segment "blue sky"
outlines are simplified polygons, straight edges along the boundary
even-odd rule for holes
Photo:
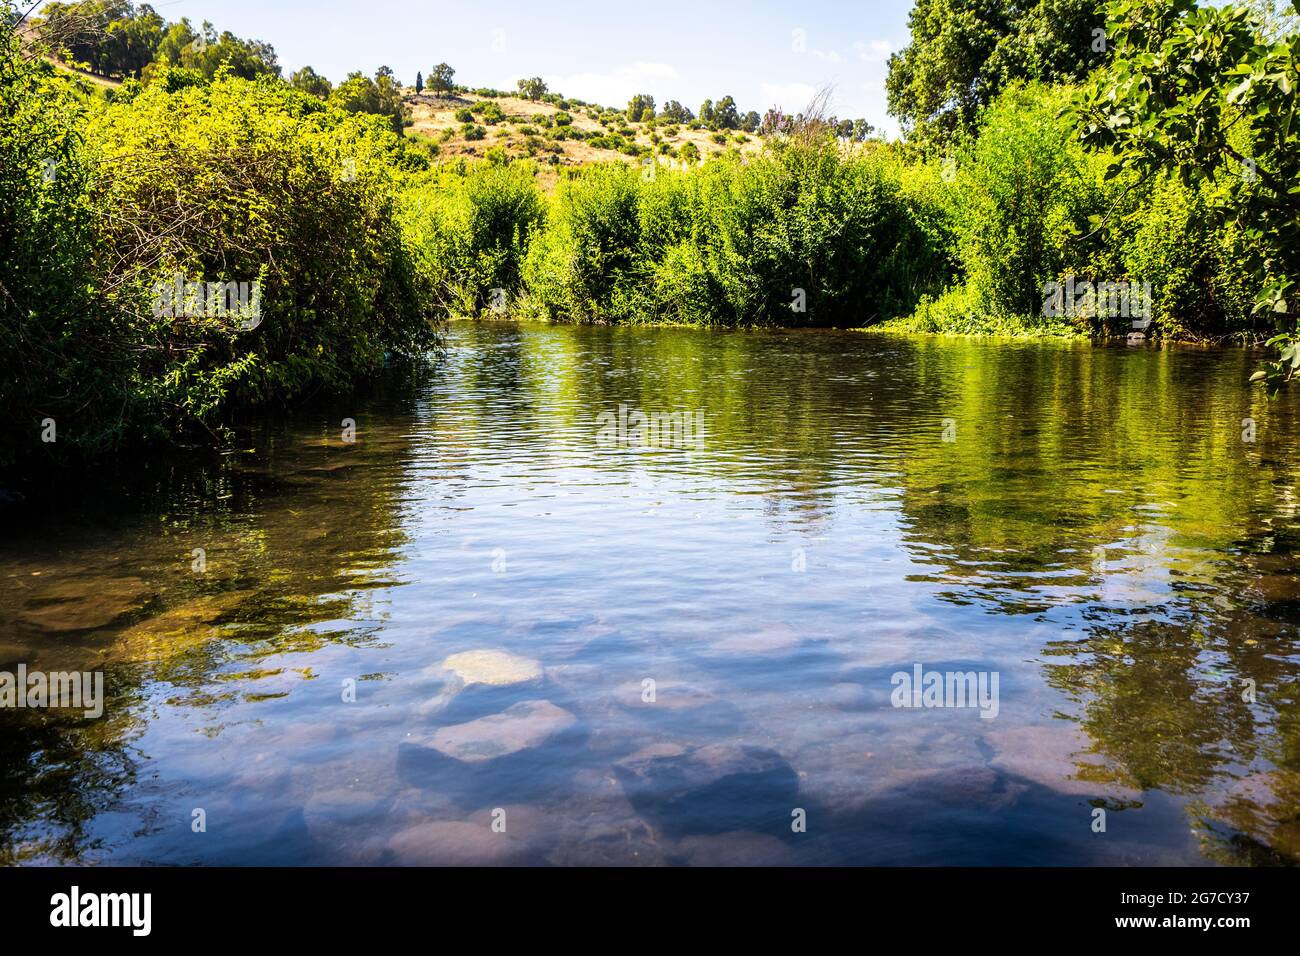
[[[273,43],[286,74],[307,63],[335,81],[357,68],[371,74],[381,63],[392,67],[404,83],[441,60],[457,69],[456,82],[510,89],[521,75],[542,75],[556,92],[621,107],[633,92],[649,92],[658,103],[677,98],[695,111],[703,99],[733,95],[742,110],[801,109],[817,86],[833,84],[832,111],[841,116],[862,116],[893,134],[897,126],[885,113],[884,79],[888,54],[906,43],[909,0],[710,2],[706,0],[656,0],[650,3],[487,0],[462,0],[456,3],[399,0],[161,0],[153,5],[168,20],[212,21],[216,27]]]

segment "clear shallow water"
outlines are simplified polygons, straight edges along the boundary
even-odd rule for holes
[[[0,859],[8,862],[219,863],[623,863],[1124,864],[1293,863],[1300,859],[1300,578],[1296,395],[1270,403],[1245,385],[1254,359],[1241,353],[800,333],[778,334],[454,325],[444,363],[425,380],[248,431],[225,457],[125,463],[0,517],[0,669],[103,669],[108,689],[106,717],[89,721],[63,711],[0,711]],[[893,708],[891,675],[924,669],[999,674],[997,717],[969,708]],[[702,412],[706,431],[698,448],[602,444],[595,417],[622,404],[647,412]],[[515,684],[458,688],[439,665],[449,656],[485,648],[537,663]],[[344,417],[356,419],[356,443],[340,440]],[[1241,440],[1245,417],[1256,420],[1255,442]]]

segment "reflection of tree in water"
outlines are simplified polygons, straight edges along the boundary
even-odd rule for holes
[[[1188,808],[1208,856],[1217,861],[1239,863],[1300,862],[1300,641],[1300,634],[1267,596],[1285,581],[1292,596],[1300,591],[1293,539],[1271,535],[1265,543],[1272,553],[1246,553],[1221,588],[1237,596],[1231,603],[1211,601],[1201,589],[1185,589],[1160,620],[1126,621],[1124,612],[1096,608],[1087,613],[1092,622],[1082,640],[1050,642],[1042,652],[1056,661],[1045,666],[1047,681],[1080,704],[1078,723],[1092,740],[1092,749],[1116,778],[1133,787],[1199,797]],[[1247,700],[1248,681],[1253,681],[1255,701]]]
[[[136,722],[128,713],[133,701],[118,695],[107,700],[103,720],[89,720],[68,711],[20,710],[5,712],[0,744],[0,865],[16,865],[30,860],[74,863],[94,845],[86,830],[95,816],[115,805],[137,778],[136,758],[129,742]]]
[[[808,514],[829,518],[845,487],[878,484],[879,455],[900,419],[899,409],[916,402],[907,340],[892,343],[852,334],[724,334],[666,329],[649,332],[633,328],[565,328],[502,338],[495,330],[465,328],[463,337],[486,347],[462,354],[456,363],[457,383],[448,387],[457,400],[458,427],[483,435],[541,447],[562,433],[571,446],[607,471],[681,471],[719,476],[733,490],[751,490],[769,498],[768,512],[803,524]],[[624,405],[648,413],[682,411],[701,412],[705,423],[705,453],[688,456],[669,448],[646,454],[596,454],[596,416]],[[885,357],[900,363],[890,375],[882,374]]]
[[[1083,705],[1083,716],[1079,722],[1109,766],[1119,771],[1122,782],[1136,789],[1161,789],[1176,793],[1198,792],[1232,761],[1253,759],[1256,744],[1253,718],[1228,677],[1212,677],[1200,668],[1206,642],[1202,635],[1180,623],[1147,621],[1135,624],[1094,625],[1080,642],[1050,642],[1043,652],[1049,656],[1070,658],[1069,663],[1045,665],[1047,682]]]
[[[255,701],[257,681],[282,675],[281,669],[257,670],[257,660],[371,637],[365,594],[394,585],[390,571],[407,541],[398,517],[402,484],[392,479],[409,453],[409,400],[383,394],[350,411],[359,423],[357,444],[344,446],[332,412],[316,438],[277,424],[240,437],[239,449],[216,464],[141,462],[135,476],[59,492],[58,500],[79,502],[78,511],[37,509],[39,520],[5,540],[0,560],[0,624],[5,640],[0,668],[24,660],[31,670],[101,670],[105,672],[106,716],[95,721],[60,710],[9,710],[0,715],[0,864],[34,861],[75,862],[98,847],[93,820],[101,813],[119,808],[148,765],[131,743],[151,718],[161,685],[169,706],[210,706],[233,700]],[[95,594],[121,592],[121,575],[130,575],[132,601],[106,623],[96,618]],[[405,410],[382,420],[402,422],[397,428],[367,419],[365,411],[392,400]],[[207,573],[191,572],[193,548],[206,550]],[[56,596],[72,601],[67,612],[55,604]],[[343,621],[344,627],[316,628],[313,624]],[[40,626],[56,619],[58,631]],[[152,825],[146,817],[136,835]]]

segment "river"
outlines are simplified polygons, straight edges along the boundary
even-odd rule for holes
[[[0,671],[103,673],[103,716],[39,707],[0,710],[0,862],[268,864],[532,863],[563,864],[1263,864],[1300,862],[1300,529],[1298,396],[1270,400],[1245,382],[1258,359],[1239,351],[909,337],[836,332],[738,332],[454,323],[437,367],[374,392],[243,428],[229,451],[116,461],[0,517]]]

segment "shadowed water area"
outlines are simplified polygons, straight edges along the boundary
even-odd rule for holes
[[[0,861],[148,863],[465,863],[1274,864],[1300,861],[1300,498],[1297,493],[1300,393],[1271,402],[1245,382],[1258,359],[1240,352],[907,338],[840,333],[758,333],[455,324],[438,367],[376,394],[243,431],[230,453],[123,462],[0,518],[0,670],[103,670],[108,701],[101,720],[66,710],[0,710]],[[893,707],[893,674],[925,670],[998,674],[996,717],[975,707]],[[629,410],[702,413],[703,437],[678,448],[602,440],[597,415]],[[342,419],[356,420],[356,442],[343,441]]]

